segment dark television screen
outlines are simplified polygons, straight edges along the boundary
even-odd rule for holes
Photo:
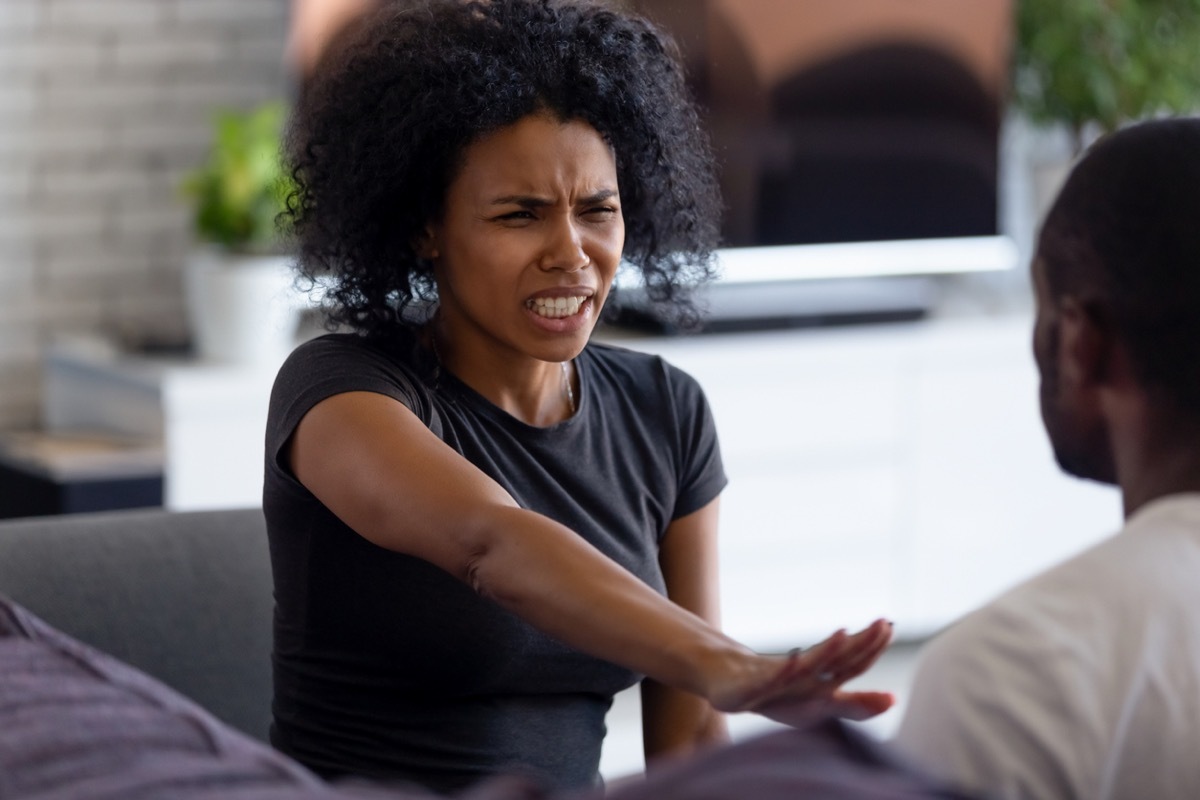
[[[726,206],[721,257],[725,284],[1006,269],[1016,262],[1015,247],[998,228],[1000,125],[1007,83],[1012,17],[1012,0],[628,0],[627,4],[667,30],[679,45],[693,92],[700,103],[720,165],[720,182]]]

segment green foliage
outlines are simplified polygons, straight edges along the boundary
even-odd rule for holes
[[[1038,123],[1064,122],[1077,135],[1086,124],[1094,123],[1107,132],[1127,121],[1165,112],[1193,112],[1200,108],[1200,0],[1017,0],[1014,103]]]
[[[283,211],[293,184],[281,162],[281,134],[286,114],[285,105],[280,102],[271,102],[248,112],[220,111],[214,117],[213,143],[207,161],[184,178],[182,192],[194,202],[194,226],[198,237],[233,250],[255,252],[277,250],[282,247],[275,219]]]

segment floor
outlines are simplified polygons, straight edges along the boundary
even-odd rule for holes
[[[601,758],[601,771],[606,781],[611,782],[641,772],[644,768],[640,723],[640,706],[637,689],[618,694],[608,718],[609,731]],[[887,712],[860,725],[881,738],[888,738],[899,724],[921,642],[900,642],[892,645],[880,660],[866,675],[848,685],[895,692],[898,704]],[[736,741],[771,729],[777,724],[753,714],[740,714],[729,717],[731,734]]]

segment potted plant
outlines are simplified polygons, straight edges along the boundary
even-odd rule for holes
[[[1195,0],[1017,0],[1013,103],[1034,123],[1063,125],[1070,135],[1074,155],[1083,149],[1089,129],[1097,133],[1108,132],[1129,121],[1165,112],[1194,112],[1200,105],[1200,3]]]
[[[1013,48],[1012,107],[1043,133],[1065,132],[1064,138],[1034,136],[1036,153],[1029,160],[1031,216],[1039,220],[1050,206],[1071,166],[1089,141],[1132,120],[1167,112],[1191,112],[1200,106],[1200,0],[1015,0],[1015,39]]]
[[[293,186],[281,160],[281,133],[287,110],[281,102],[271,102],[245,112],[225,110],[214,115],[213,142],[206,161],[184,177],[182,192],[193,204],[193,225],[197,245],[185,266],[185,293],[198,356],[204,360],[247,364],[281,360],[292,347],[299,316],[298,296],[293,286],[290,255],[275,223]]]

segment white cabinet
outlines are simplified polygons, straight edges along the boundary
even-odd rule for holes
[[[257,506],[262,500],[264,441],[269,395],[278,364],[232,366],[196,363],[190,359],[123,355],[91,342],[70,342],[49,348],[44,365],[43,420],[49,430],[58,432],[94,430],[161,441],[164,455],[164,506],[178,511]]]

